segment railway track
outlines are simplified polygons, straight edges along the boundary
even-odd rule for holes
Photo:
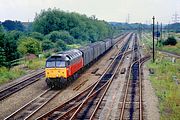
[[[78,95],[70,100],[61,105],[53,110],[49,112],[38,118],[37,118],[38,120],[43,119],[70,119],[74,112],[79,111],[82,106],[86,103],[86,101],[90,99],[94,99],[94,97],[101,94],[103,90],[106,90],[108,85],[113,77],[115,72],[115,70],[113,69],[117,68],[117,65],[122,58],[125,53],[125,49],[126,51],[125,47],[122,47],[122,48],[116,56],[116,59],[114,59],[110,66],[105,70],[104,74],[100,77],[99,81],[98,81],[83,92]],[[128,48],[128,44],[132,35],[130,35],[130,37],[128,41],[123,45],[127,47],[126,48]]]
[[[105,120],[114,119],[119,119],[119,114],[117,114],[119,110],[119,107],[118,107],[120,96],[121,98],[123,83],[124,83],[126,78],[124,73],[123,72],[124,76],[120,71],[123,71],[121,70],[126,69],[127,63],[128,65],[131,59],[126,59],[124,59],[128,57],[128,58],[132,55],[129,56],[129,54],[127,57],[125,56],[121,66],[120,65],[118,72],[117,70],[117,74],[111,84],[111,85],[105,95],[103,99],[102,100],[102,101],[96,109],[98,109],[94,112],[94,116],[93,114],[90,119],[101,119]],[[129,53],[132,53],[131,47],[133,46],[131,42],[129,49],[130,47]],[[134,40],[134,36],[133,39],[131,40]]]
[[[122,47],[121,52],[117,55],[112,64],[109,68],[107,72],[103,75],[99,82],[92,90],[86,98],[80,105],[77,109],[74,110],[67,113],[66,116],[64,116],[58,119],[90,119],[93,114],[95,110],[96,112],[96,106],[98,106],[101,102],[101,101],[108,89],[118,68],[118,67],[120,64],[124,55],[125,50],[127,50],[124,48],[128,48],[128,44],[131,39],[132,35],[131,36],[124,46]]]
[[[144,119],[143,112],[143,108],[142,91],[142,73],[143,75],[142,69],[141,67],[144,62],[150,58],[150,56],[149,55],[142,58],[139,51],[137,38],[135,39],[134,50],[134,55],[132,60],[132,64],[131,64],[128,76],[128,80],[125,86],[125,90],[122,101],[120,101],[120,120],[128,119],[133,120],[142,120]]]
[[[123,101],[120,102],[121,105],[120,110],[121,108],[120,116],[120,120],[128,119],[133,120],[142,120],[144,119],[143,112],[143,108],[142,91],[142,75],[143,73],[142,68],[142,64],[146,61],[150,59],[150,56],[145,56],[145,57],[140,59],[137,61],[136,61],[131,65],[129,77],[126,85],[124,97],[123,95]]]
[[[34,114],[40,109],[44,106],[55,97],[62,91],[57,91],[49,89],[47,90],[31,101],[23,106],[13,113],[4,119],[7,120],[25,120],[29,118]]]
[[[31,84],[44,77],[44,73],[45,75],[44,71],[40,73],[35,75],[32,77],[26,79],[13,85],[6,88],[0,91],[0,101],[15,93],[20,90]]]
[[[91,119],[89,120],[96,119],[100,119],[99,116],[101,111],[98,110],[102,110],[104,108],[106,100],[105,96],[109,96],[107,95],[109,90],[109,89],[111,85],[114,81],[116,79],[116,75],[119,74],[121,65],[122,65],[123,61],[124,59],[125,61],[125,56],[131,52],[126,50],[128,50],[129,42],[130,42],[129,40],[121,50],[122,56],[123,57],[119,58],[119,55],[116,60],[117,60],[116,67],[114,66],[113,65],[114,71],[110,71],[112,72],[112,76],[108,82],[106,84],[108,85],[104,86],[104,88],[95,96],[94,94],[94,97],[89,99],[90,100],[85,103],[83,108],[78,112],[77,110],[77,114],[74,114],[74,118],[72,115],[71,119]],[[128,52],[125,52],[126,51]]]

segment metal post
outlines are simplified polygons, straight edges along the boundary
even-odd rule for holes
[[[155,21],[155,17],[153,16],[152,20],[153,18],[153,63],[155,61],[154,52],[154,27]]]

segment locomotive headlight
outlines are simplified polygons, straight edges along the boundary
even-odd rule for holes
[[[55,76],[58,77],[58,74]]]

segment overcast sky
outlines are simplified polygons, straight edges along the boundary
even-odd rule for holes
[[[33,21],[35,16],[35,13],[40,13],[41,9],[46,9],[55,7],[65,11],[73,12],[77,12],[81,14],[85,14],[88,16],[95,15],[98,19],[102,19],[108,21],[112,21],[125,22],[127,19],[129,13],[129,20],[131,23],[138,22],[146,23],[150,23],[153,15],[161,22],[166,23],[172,22],[172,15],[176,12],[180,15],[180,0],[0,0],[0,21],[3,21],[7,19],[25,21]]]

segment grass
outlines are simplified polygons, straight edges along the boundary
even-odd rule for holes
[[[180,42],[178,40],[178,43],[174,46],[169,46],[171,45],[160,47],[161,51],[162,50],[170,52],[177,54],[179,54],[180,56]]]
[[[150,62],[148,65],[148,68],[150,68],[154,69],[155,73],[154,75],[150,76],[150,79],[154,88],[156,92],[156,94],[159,100],[159,107],[161,116],[161,120],[179,120],[180,116],[180,85],[175,82],[177,81],[173,80],[173,76],[176,76],[177,80],[180,84],[180,59],[176,60],[176,63],[172,63],[170,59],[168,58],[163,57],[162,55],[158,54],[157,57],[158,55],[156,62],[154,63]]]
[[[180,38],[180,33],[175,33],[171,32],[170,34],[169,32],[169,36],[174,36],[176,38],[177,42],[178,43],[174,46],[169,46],[171,45],[165,46],[158,47],[161,49],[159,50],[162,50],[173,53],[178,54],[180,55],[180,40],[179,42]],[[166,37],[168,37],[167,35]]]
[[[155,47],[159,49],[160,50],[161,50],[173,53],[178,54],[180,55],[180,41],[178,40],[177,40],[177,44],[174,46],[166,45],[168,46],[157,46],[159,47],[155,46]],[[147,34],[143,34],[142,42],[146,47],[151,48],[152,48],[152,43],[153,45],[152,40],[152,38],[150,33],[145,33]],[[172,35],[176,37],[178,39],[179,37],[180,39],[180,33],[170,33],[170,35]],[[156,45],[156,40],[155,43]],[[166,37],[168,37],[167,35]]]
[[[180,83],[180,59],[176,59],[176,62],[174,63],[170,62],[172,61],[172,58],[163,56],[163,54],[160,54],[158,51],[156,54],[156,59],[155,63],[150,62],[147,64],[148,68],[150,68],[154,70],[155,72],[154,74],[149,77],[151,78],[149,78],[154,88],[159,101],[160,119],[163,120],[179,120],[180,118],[180,84],[178,84],[177,85],[177,81]],[[180,51],[179,46],[180,44],[178,43],[177,45],[173,47],[171,46],[166,46],[162,48],[164,49],[171,52]],[[141,42],[147,47],[152,46],[152,44],[151,39],[145,36],[143,36],[143,38]],[[177,79],[175,81],[173,78],[175,75]]]
[[[0,70],[0,84],[2,84],[8,82],[10,80],[12,80],[17,78],[25,74],[25,71],[24,71],[20,69],[14,68],[10,69],[10,70],[4,67],[1,67]]]
[[[16,66],[10,69],[9,69],[5,67],[0,67],[0,85],[3,84],[4,84],[10,81],[18,78],[26,74],[27,73],[25,69],[21,67],[20,68],[21,64],[20,66]],[[24,66],[30,70],[35,70],[39,68],[43,68],[45,64],[45,58],[40,58],[42,59],[37,58],[29,61],[22,62],[23,66]]]
[[[43,58],[39,59],[40,58],[38,58],[28,61],[25,62],[25,66],[27,66],[27,68],[31,70],[35,70],[39,68],[44,68],[45,64],[45,60],[47,59]]]

